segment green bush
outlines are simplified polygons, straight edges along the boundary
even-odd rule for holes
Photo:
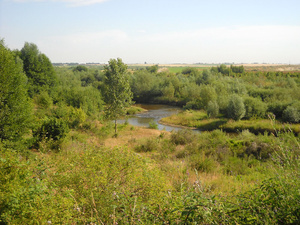
[[[199,155],[194,155],[190,160],[190,164],[192,168],[200,172],[204,172],[208,173],[212,172],[217,169],[217,165],[215,161],[215,160],[208,157],[204,157]]]
[[[158,125],[155,121],[151,121],[150,123],[149,121],[149,128],[152,129],[158,129]]]
[[[158,141],[157,139],[148,139],[144,141],[144,143],[136,147],[135,150],[137,152],[150,152],[158,150],[159,146]]]
[[[283,117],[283,113],[286,108],[288,107],[289,103],[280,101],[274,101],[276,102],[272,102],[268,104],[268,110],[266,111],[273,113],[276,117],[277,118],[281,118]]]
[[[300,121],[300,102],[298,103],[297,103],[287,107],[283,112],[283,117],[284,121],[292,123],[299,123]]]
[[[207,109],[207,113],[209,117],[214,118],[218,116],[219,112],[219,107],[217,102],[215,100],[214,102],[210,101],[208,104]]]
[[[235,120],[239,120],[243,118],[245,114],[246,111],[245,108],[242,98],[236,95],[232,95],[229,101],[229,103],[227,109],[227,117]]]
[[[171,142],[177,145],[184,145],[192,142],[196,139],[196,135],[194,131],[187,129],[182,129],[171,133]]]
[[[60,144],[63,140],[69,131],[69,129],[65,121],[53,117],[51,118],[46,118],[43,122],[41,126],[33,132],[33,136],[35,139],[36,143],[36,147],[41,147],[40,145],[43,141],[51,143],[51,148],[56,149],[58,149]]]
[[[52,107],[53,103],[53,101],[51,97],[49,96],[48,92],[42,91],[42,92],[36,95],[34,99],[35,99],[35,101],[39,107],[47,109]]]
[[[246,109],[245,117],[246,119],[255,118],[264,118],[266,114],[267,106],[266,104],[261,101],[261,100],[257,98],[248,97],[244,99],[245,111]]]

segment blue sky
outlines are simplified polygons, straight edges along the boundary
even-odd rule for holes
[[[52,62],[106,62],[111,58],[121,57],[125,63],[199,63],[220,63],[224,62],[247,63],[257,62],[264,63],[285,63],[300,64],[300,0],[294,0],[205,0],[64,0],[0,0],[0,38],[4,38],[6,45],[12,49],[21,49],[26,41],[37,44],[41,52],[45,53]]]

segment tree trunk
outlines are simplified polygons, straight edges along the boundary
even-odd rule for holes
[[[117,120],[115,118],[115,138],[117,134]]]

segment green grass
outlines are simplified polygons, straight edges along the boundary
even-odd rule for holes
[[[189,68],[191,66],[187,66],[183,67],[181,66],[175,67],[169,66],[171,67],[167,67],[169,71],[169,72],[174,73],[181,73],[183,69]],[[192,68],[194,68],[200,70],[208,69],[210,67],[196,67],[192,66]]]
[[[146,110],[142,108],[137,106],[131,106],[131,107],[127,109],[126,114],[128,115],[132,115],[143,112]]]
[[[256,119],[235,121],[220,117],[216,118],[208,118],[206,111],[199,111],[187,110],[175,115],[165,118],[161,120],[164,123],[196,128],[203,131],[211,131],[215,129],[221,129],[227,132],[233,133],[240,132],[244,130],[248,130],[253,133],[257,134],[266,132],[270,134],[272,133],[276,135],[281,132],[292,132],[296,134],[300,134],[300,128],[299,124],[289,124],[281,123],[277,121],[273,121],[266,119]]]

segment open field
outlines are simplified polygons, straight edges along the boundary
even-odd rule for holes
[[[253,64],[232,64],[235,66],[239,66],[243,65],[246,71],[258,71],[267,72],[271,71],[288,72],[299,72],[300,70],[300,66],[299,64],[295,65],[287,64],[257,64],[251,63]],[[176,73],[181,72],[184,68],[193,67],[191,68],[196,68],[200,70],[203,70],[212,67],[218,66],[221,64],[183,64],[177,63],[179,64],[128,64],[129,68],[144,68],[149,66],[158,65],[161,71],[165,71],[166,69],[171,72]],[[231,65],[227,65],[228,67]]]

